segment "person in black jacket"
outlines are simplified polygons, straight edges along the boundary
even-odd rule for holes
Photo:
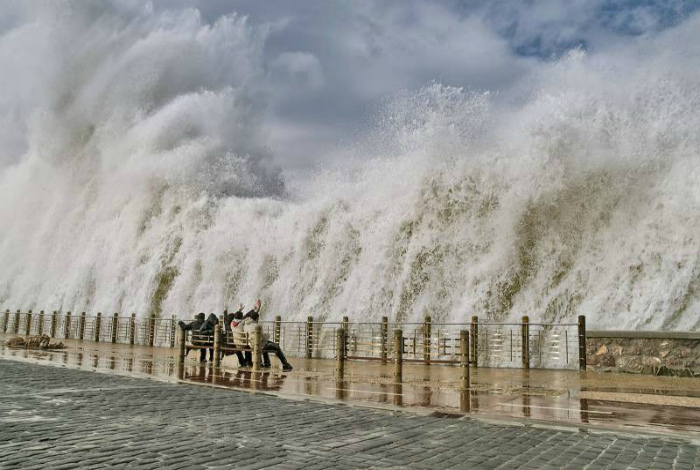
[[[218,317],[212,312],[202,324],[200,328],[200,334],[209,336],[213,336],[216,325],[218,325],[219,321]]]
[[[187,324],[183,321],[179,321],[178,324],[183,331],[187,331],[190,330],[194,331],[198,331],[201,326],[205,320],[205,313],[201,312],[196,315],[194,321]]]
[[[213,338],[216,326],[219,322],[218,318],[215,314],[211,313],[207,318],[200,328],[198,335],[207,337],[206,342],[207,345],[213,345]],[[206,350],[202,348],[200,355],[200,362],[205,362],[206,358]],[[210,361],[213,361],[214,357],[214,352],[213,347],[209,348],[210,354]]]
[[[205,322],[205,314],[201,312],[195,316],[195,320],[187,324],[182,321],[178,323],[180,327],[183,331],[192,331],[193,335],[193,340],[192,338],[193,345],[198,343],[197,335],[199,337],[201,328]],[[200,352],[200,362],[205,362],[206,358],[206,350],[202,349]]]

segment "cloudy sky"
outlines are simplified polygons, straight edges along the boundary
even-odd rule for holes
[[[136,18],[135,10],[155,8],[156,12],[197,9],[203,23],[213,25],[226,14],[247,18],[248,25],[261,36],[261,56],[254,59],[262,70],[266,138],[276,165],[287,171],[306,171],[331,166],[353,157],[353,141],[372,132],[380,109],[397,94],[413,91],[434,82],[479,91],[493,91],[494,104],[529,99],[521,93],[528,77],[574,48],[584,50],[590,56],[615,57],[617,52],[688,20],[700,6],[700,1],[650,0],[556,0],[528,1],[492,0],[487,2],[468,0],[423,1],[414,0],[352,1],[322,0],[153,0],[152,5],[138,0],[122,0],[105,11],[121,8],[130,12],[126,17]],[[26,67],[32,53],[53,56],[66,50],[48,53],[35,32],[18,39],[17,26],[42,21],[54,28],[68,10],[91,10],[93,21],[101,16],[101,5],[69,0],[54,5],[39,1],[8,0],[0,19],[0,59],[10,71],[31,70],[18,79],[11,74],[0,82],[6,90],[22,87],[27,96],[18,106],[13,96],[19,92],[8,91],[4,97],[10,108],[27,107],[26,102],[34,100],[32,88],[22,85],[40,66]],[[23,146],[16,143],[24,138],[2,136],[11,132],[0,131],[4,153],[19,154]],[[12,162],[17,160],[16,156],[0,158]],[[9,116],[8,126],[18,119]],[[88,32],[78,42],[86,42]]]
[[[264,49],[264,65],[271,85],[270,102],[271,145],[280,165],[285,168],[311,168],[333,160],[334,152],[371,124],[372,117],[383,99],[403,91],[415,89],[433,81],[448,85],[499,92],[507,97],[509,89],[539,64],[555,59],[573,48],[581,48],[593,56],[638,40],[683,22],[700,6],[699,1],[606,0],[484,1],[458,0],[429,2],[410,0],[384,1],[313,1],[177,0],[156,2],[156,8],[193,7],[199,9],[206,20],[212,22],[222,15],[234,12],[248,16],[251,24],[269,29]]]

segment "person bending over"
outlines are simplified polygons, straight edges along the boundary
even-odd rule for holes
[[[207,319],[202,325],[199,331],[200,336],[207,337],[202,339],[206,341],[206,345],[210,345],[213,346],[213,338],[216,326],[220,322],[215,314],[211,313],[207,318]],[[200,353],[200,362],[205,362],[206,358],[206,349],[202,349]],[[213,348],[209,348],[210,354],[210,361],[214,361],[214,352]]]
[[[194,321],[187,324],[181,320],[178,324],[183,331],[192,331],[192,345],[201,345],[200,333],[202,326],[205,322],[205,315],[202,311],[195,316]],[[206,350],[201,348],[200,353],[200,362],[204,362],[206,359]]]
[[[182,320],[178,322],[179,327],[184,331],[198,331],[201,326],[205,320],[205,315],[202,311],[195,316],[193,321],[188,324],[182,321]]]

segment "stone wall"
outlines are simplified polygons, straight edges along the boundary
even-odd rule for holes
[[[690,377],[695,376],[700,376],[700,334],[694,333],[652,332],[601,331],[588,331],[587,336],[587,370],[620,372]]]

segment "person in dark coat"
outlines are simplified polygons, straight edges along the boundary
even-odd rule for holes
[[[219,321],[218,317],[212,312],[202,324],[200,328],[200,334],[209,336],[213,336],[215,329],[216,325],[218,325]]]
[[[200,336],[204,336],[207,337],[206,342],[207,345],[213,345],[213,338],[216,326],[218,325],[219,321],[218,317],[214,314],[212,312],[207,318],[200,328],[199,332]],[[200,353],[200,362],[205,362],[206,358],[206,350],[202,349]],[[214,357],[214,352],[213,347],[209,348],[210,354],[210,361],[213,361]]]
[[[183,331],[187,331],[191,330],[194,331],[198,331],[205,320],[205,313],[201,312],[196,315],[194,320],[188,324],[182,321],[179,321],[178,324]]]
[[[201,329],[205,321],[205,315],[202,311],[195,316],[194,321],[187,324],[181,320],[178,324],[183,331],[192,331],[193,339],[192,337],[192,342],[194,345],[201,344],[198,338],[201,334]],[[206,358],[206,350],[201,348],[200,353],[200,362],[205,362]]]

